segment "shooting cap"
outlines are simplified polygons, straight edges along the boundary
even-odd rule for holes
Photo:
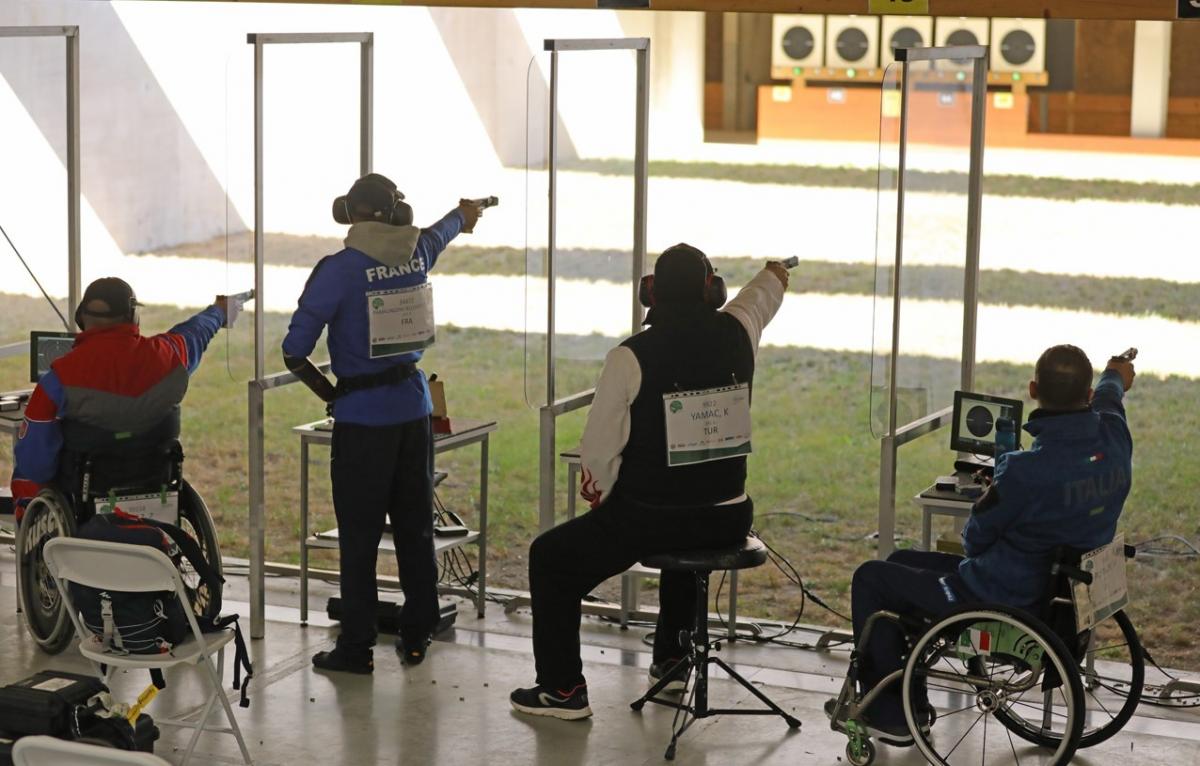
[[[135,321],[135,313],[138,303],[132,287],[122,279],[115,277],[105,277],[93,281],[86,289],[77,309],[76,320],[77,325],[83,325],[79,318],[83,315],[109,319],[124,318],[130,321]],[[103,310],[96,310],[88,307],[95,301],[102,302],[107,308]]]
[[[333,217],[338,224],[350,225],[352,216],[360,218],[379,218],[386,221],[391,215],[397,200],[403,200],[404,196],[397,188],[396,184],[382,174],[370,173],[355,181],[348,193],[335,198],[332,209]]]

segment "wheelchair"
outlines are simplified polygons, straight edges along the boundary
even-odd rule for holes
[[[72,623],[42,554],[45,543],[55,537],[73,536],[78,528],[95,514],[96,501],[115,496],[176,494],[178,499],[178,525],[198,543],[202,554],[218,575],[222,575],[220,550],[215,526],[204,500],[182,476],[183,450],[176,438],[155,442],[150,448],[140,448],[135,444],[118,449],[99,451],[72,449],[69,432],[57,478],[28,502],[16,533],[17,579],[19,603],[27,630],[38,646],[48,654],[60,654],[75,636]],[[184,558],[180,568],[196,617],[218,617],[221,607],[219,589],[213,591]]]
[[[908,647],[902,669],[892,672],[864,696],[857,691],[859,656],[852,652],[850,668],[832,711],[831,728],[847,735],[846,760],[853,766],[870,766],[877,751],[861,714],[890,684],[900,684],[903,711],[916,747],[930,764],[987,763],[989,753],[1001,762],[1034,763],[1049,766],[1068,764],[1077,750],[1097,745],[1119,732],[1132,716],[1141,699],[1146,658],[1133,626],[1123,611],[1117,611],[1088,630],[1079,631],[1070,592],[1075,582],[1091,583],[1091,575],[1078,567],[1082,551],[1056,551],[1048,592],[1033,612],[996,604],[967,604],[936,618],[916,617],[881,611],[869,616],[859,642],[865,646],[879,621],[891,621],[901,629]],[[1132,557],[1133,549],[1126,545],[1125,557]]]

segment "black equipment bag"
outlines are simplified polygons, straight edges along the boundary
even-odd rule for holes
[[[0,689],[0,731],[11,737],[30,735],[47,735],[65,738],[76,738],[82,721],[90,718],[93,711],[87,707],[90,699],[109,690],[97,677],[52,670],[39,672],[28,678]]]
[[[104,743],[121,750],[148,752],[153,752],[155,743],[160,737],[160,731],[150,716],[145,714],[139,714],[136,725],[132,725],[123,717],[106,718],[98,716],[92,719],[91,725],[83,729],[81,738]]]

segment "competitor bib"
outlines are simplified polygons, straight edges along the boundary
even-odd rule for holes
[[[435,330],[432,285],[427,282],[413,287],[366,292],[366,296],[369,321],[369,355],[371,359],[393,356],[426,348],[435,342]]]
[[[100,514],[113,513],[116,507],[126,513],[176,525],[179,525],[179,511],[178,492],[153,493],[99,498],[95,499],[95,513]]]
[[[732,386],[694,391],[670,393],[663,396],[667,438],[667,466],[674,467],[726,459],[751,454],[750,388],[747,383]]]

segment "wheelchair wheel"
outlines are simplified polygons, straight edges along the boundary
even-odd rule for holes
[[[76,520],[67,500],[57,490],[45,489],[32,499],[26,508],[16,536],[16,553],[19,571],[19,599],[27,629],[39,647],[49,654],[60,654],[70,643],[74,635],[74,628],[56,584],[50,573],[43,556],[43,549],[46,542],[55,537],[70,537],[75,533]]]
[[[1144,653],[1135,630],[1124,612],[1120,611],[1098,625],[1084,640],[1088,644],[1075,654],[1083,658],[1076,671],[1081,677],[1086,711],[1079,748],[1087,748],[1105,741],[1121,730],[1133,715],[1141,699],[1145,669]],[[1016,735],[1030,742],[1049,747],[1056,742],[1056,731],[1044,732],[1039,719],[1029,720],[1029,710],[1020,706],[1009,706],[997,711],[996,717]]]
[[[223,576],[219,543],[214,523],[205,502],[187,481],[183,480],[179,495],[180,527],[198,543],[205,560],[219,576]],[[213,589],[201,581],[198,573],[185,560],[182,563],[182,578],[191,598],[193,608],[198,618],[215,618],[221,615],[221,588]]]
[[[941,618],[916,640],[906,663],[902,684],[903,707],[916,746],[931,764],[988,764],[988,758],[1011,754],[1016,763],[1035,763],[1041,766],[1061,766],[1069,763],[1078,746],[1084,719],[1083,689],[1072,655],[1062,641],[1034,617],[1014,608],[992,606],[963,608]],[[1059,736],[1046,740],[1047,751],[1019,753],[1011,733],[1002,722],[989,720],[1001,710],[1016,707]],[[936,727],[929,726],[930,708],[936,713]]]

